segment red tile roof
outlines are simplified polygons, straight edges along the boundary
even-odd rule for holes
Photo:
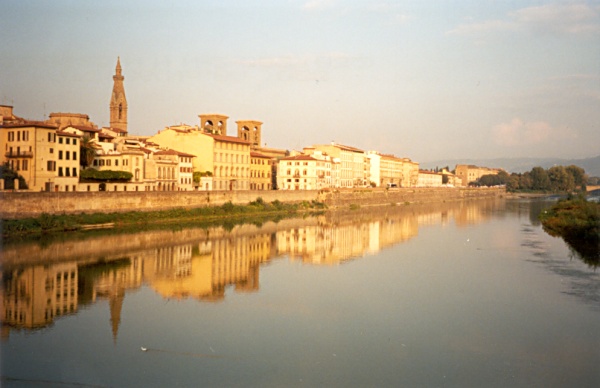
[[[100,129],[86,126],[74,125],[68,125],[68,126],[64,128],[74,128],[84,132],[90,132],[97,133],[102,131]]]
[[[271,157],[257,152],[251,151],[250,154],[251,157],[262,158],[270,159]]]
[[[161,150],[154,153],[157,155],[176,155],[186,157],[197,157],[194,155],[185,153],[178,151],[170,149],[168,150]]]
[[[245,144],[250,145],[251,143],[240,138],[236,137],[221,135],[217,135],[208,133],[204,133],[204,134],[213,138],[218,141],[234,143]]]
[[[56,129],[59,127],[58,126],[41,121],[25,120],[22,121],[17,123],[10,123],[2,125],[0,127],[5,128],[9,128],[30,127],[39,127],[51,129]]]
[[[299,160],[312,161],[317,161],[317,159],[316,159],[311,156],[302,154],[302,155],[291,156],[289,157],[283,158],[280,160],[296,160],[301,161]]]

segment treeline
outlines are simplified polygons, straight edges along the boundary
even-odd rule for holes
[[[489,186],[506,185],[507,191],[514,192],[518,191],[557,192],[571,192],[579,190],[585,191],[588,182],[588,178],[583,168],[573,165],[568,166],[555,166],[548,169],[547,170],[541,167],[535,167],[530,171],[523,173],[513,173],[509,175],[506,171],[502,171],[496,175],[485,175],[476,181],[470,184],[474,186]]]

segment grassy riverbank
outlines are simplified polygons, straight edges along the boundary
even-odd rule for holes
[[[43,214],[39,217],[14,220],[2,219],[2,238],[7,239],[19,237],[95,229],[95,227],[122,228],[138,227],[143,228],[153,224],[163,224],[205,222],[213,220],[228,220],[269,215],[290,214],[327,209],[324,204],[316,201],[297,203],[293,204],[276,201],[268,203],[257,197],[257,199],[245,205],[235,205],[229,202],[219,206],[146,212],[134,211],[129,212],[57,215]]]
[[[586,260],[591,260],[596,266],[600,259],[599,255],[600,251],[600,203],[586,201],[584,197],[579,197],[560,201],[550,208],[546,210],[539,216],[545,231],[551,235],[557,237],[561,237]]]

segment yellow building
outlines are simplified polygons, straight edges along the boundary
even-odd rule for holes
[[[54,191],[76,191],[79,183],[80,158],[80,135],[62,131],[56,131],[56,151],[57,156],[56,165],[57,175],[54,180]]]
[[[249,183],[250,175],[250,143],[240,138],[203,132],[197,127],[186,126],[185,128],[177,127],[169,127],[148,139],[148,141],[157,144],[162,148],[173,149],[195,156],[193,160],[193,170],[201,172],[210,171],[213,175],[213,190],[247,190],[251,187]]]
[[[272,186],[271,173],[272,175],[271,157],[257,152],[251,151],[250,154],[251,161],[250,166],[250,190],[271,190]]]
[[[45,190],[53,190],[54,182],[57,175],[57,143],[56,126],[42,122],[20,120],[10,121],[0,126],[0,146],[3,150],[0,154],[0,164],[7,163],[24,178],[30,190],[40,191]]]

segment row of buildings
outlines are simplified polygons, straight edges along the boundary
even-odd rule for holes
[[[299,151],[262,147],[262,122],[254,120],[236,120],[237,136],[228,136],[227,127],[229,117],[219,114],[199,114],[199,125],[178,125],[166,127],[152,136],[135,136],[128,133],[128,106],[124,88],[121,64],[118,58],[113,81],[113,89],[109,106],[110,127],[97,127],[86,114],[70,113],[51,113],[48,119],[43,121],[32,121],[14,115],[12,106],[0,105],[0,145],[5,149],[0,155],[0,164],[7,164],[25,179],[28,189],[38,191],[96,191],[100,190],[133,191],[242,190],[317,190],[331,188],[380,187],[409,187],[464,186],[486,173],[498,173],[493,169],[484,169],[473,166],[457,166],[456,175],[446,170],[440,172],[420,171],[418,163],[409,159],[334,143],[308,146]],[[84,169],[127,173],[126,178],[101,180],[82,173]],[[0,180],[0,189],[4,189],[4,182]]]

